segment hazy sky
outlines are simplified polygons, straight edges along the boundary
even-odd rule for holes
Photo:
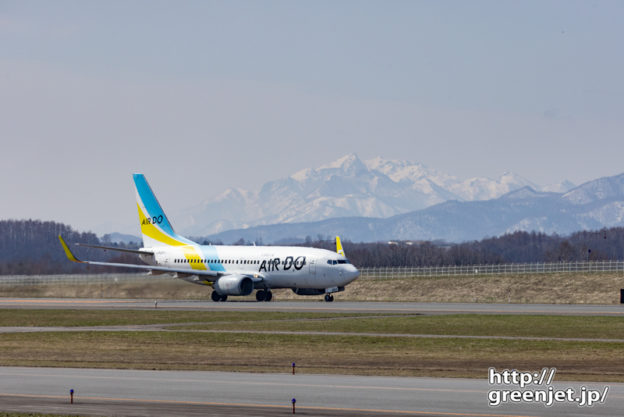
[[[0,1],[0,196],[0,218],[41,218],[66,222],[81,230],[109,231],[121,224],[134,225],[137,214],[130,174],[144,172],[168,212],[177,212],[234,186],[249,189],[307,167],[315,167],[354,151],[364,160],[376,156],[414,161],[459,177],[497,176],[509,169],[541,185],[568,179],[575,183],[624,172],[624,2],[618,1],[197,1]]]

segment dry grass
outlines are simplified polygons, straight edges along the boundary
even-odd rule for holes
[[[339,299],[378,301],[452,302],[511,303],[562,303],[595,304],[619,304],[620,288],[624,288],[624,276],[616,273],[571,274],[549,274],[457,277],[424,277],[396,280],[361,280],[354,282]]]
[[[467,339],[395,338],[388,337],[281,335],[235,334],[213,334],[186,332],[89,332],[67,333],[48,333],[5,334],[0,337],[0,365],[154,369],[227,370],[258,372],[288,372],[291,362],[296,362],[298,371],[308,373],[332,373],[378,375],[485,377],[488,367],[538,370],[544,367],[557,367],[559,379],[570,379],[612,381],[624,381],[624,365],[621,360],[624,346],[620,343]]]
[[[323,320],[327,319],[369,316],[372,314],[350,313],[328,313],[272,312],[268,311],[261,314],[251,311],[243,312],[231,311],[180,311],[160,309],[156,310],[106,310],[86,309],[82,310],[60,309],[0,309],[0,327],[74,327],[95,326],[150,325],[160,324],[167,325],[185,323],[201,323],[205,324],[214,323],[220,323],[225,325],[242,322],[247,323],[261,323],[262,326],[266,326],[268,322],[286,320],[290,322],[302,320]]]
[[[437,315],[302,312],[264,312],[260,314],[252,311],[221,311],[121,310],[0,309],[0,326],[41,327],[62,327],[133,326],[156,326],[163,330],[251,330],[305,332],[362,333],[432,335],[493,336],[551,338],[617,339],[624,340],[624,318],[608,316],[537,315],[471,314]]]
[[[70,415],[66,414],[48,414],[36,413],[8,412],[0,412],[0,417],[75,417],[79,416],[75,414]]]
[[[200,286],[176,279],[166,280],[146,281],[134,281],[105,284],[97,283],[90,284],[78,283],[63,283],[28,285],[0,286],[0,296],[5,297],[58,297],[81,298],[136,298],[159,299],[209,299],[212,289],[206,286]]]
[[[366,316],[316,318],[315,320],[303,320],[269,319],[265,321],[235,321],[206,323],[172,327],[172,329],[198,330],[202,329],[219,330],[259,330],[270,331],[356,333],[431,335],[454,335],[553,338],[614,339],[624,340],[624,317],[607,317],[524,315],[491,315],[461,314],[459,315],[382,315],[374,317]]]
[[[0,325],[75,326],[123,324],[184,323],[204,322],[201,328],[272,330],[347,332],[354,334],[329,334],[321,336],[298,334],[207,333],[183,330],[175,325],[171,330],[147,332],[133,331],[103,331],[8,333],[0,334],[0,365],[88,367],[103,368],[214,370],[263,372],[288,372],[291,362],[296,362],[299,372],[380,375],[484,377],[489,367],[538,370],[544,367],[558,367],[558,379],[624,381],[624,343],[588,340],[580,341],[479,338],[457,338],[366,336],[357,333],[393,333],[459,335],[609,338],[624,338],[624,317],[602,317],[503,315],[380,316],[320,313],[287,313],[221,312],[84,310],[77,313],[71,310],[0,310]]]
[[[624,276],[616,273],[604,273],[582,274],[568,273],[563,274],[510,275],[498,276],[441,277],[419,277],[408,279],[384,280],[358,280],[349,285],[345,292],[336,295],[336,300],[382,301],[451,302],[531,303],[560,303],[619,304],[619,289],[624,287]],[[0,296],[9,297],[67,297],[90,298],[136,298],[159,299],[209,299],[212,289],[206,286],[199,286],[172,279],[147,282],[123,282],[116,284],[52,284],[28,286],[0,286]],[[275,300],[307,300],[322,299],[320,296],[306,297],[298,296],[289,290],[274,290]],[[253,295],[245,298],[253,299]]]

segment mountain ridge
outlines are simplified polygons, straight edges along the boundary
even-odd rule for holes
[[[297,223],[323,220],[336,217],[363,217],[386,218],[433,206],[442,202],[454,200],[463,201],[488,200],[525,186],[530,186],[537,190],[541,187],[514,173],[506,172],[497,179],[478,177],[462,179],[429,168],[422,164],[401,160],[389,160],[379,157],[363,161],[353,152],[317,168],[306,168],[298,171],[289,176],[267,182],[256,192],[235,188],[227,189],[213,198],[205,201],[176,215],[181,233],[197,235],[211,235],[228,230],[280,223]]]
[[[533,231],[551,234],[568,234],[581,230],[595,230],[607,227],[624,227],[624,173],[587,182],[564,193],[537,191],[528,185],[491,200],[468,201],[450,200],[423,209],[384,218],[350,216],[319,221],[267,225],[228,231],[208,236],[207,240],[230,242],[240,239],[269,243],[289,241],[302,241],[309,237],[341,235],[345,239],[360,242],[392,240],[444,240],[450,242],[470,241],[520,231]]]

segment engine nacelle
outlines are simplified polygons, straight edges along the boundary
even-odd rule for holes
[[[213,284],[213,288],[221,295],[238,295],[245,296],[251,294],[254,288],[253,280],[250,277],[238,275],[231,275],[229,276],[224,276],[220,278]]]

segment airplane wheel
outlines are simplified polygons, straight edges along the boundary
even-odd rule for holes
[[[268,293],[264,290],[258,290],[256,293],[256,299],[258,302],[265,301],[267,294]]]
[[[267,291],[265,297],[264,301],[268,302],[272,300],[272,293],[271,291]]]
[[[221,296],[220,297],[220,301],[223,302],[227,301],[228,296],[227,295],[223,295]]]
[[[213,291],[211,295],[211,297],[212,301],[217,302],[221,300],[221,296],[217,291]]]
[[[326,294],[324,298],[326,302],[332,302],[334,299],[332,295],[328,294]]]

